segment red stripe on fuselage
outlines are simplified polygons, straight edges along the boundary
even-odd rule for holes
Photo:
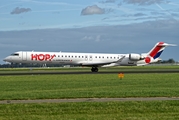
[[[153,49],[153,50],[149,55],[152,57],[154,57],[163,46],[159,46],[165,43],[161,42]]]

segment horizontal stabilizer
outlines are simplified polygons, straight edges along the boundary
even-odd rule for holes
[[[159,46],[178,46],[175,44],[169,44],[166,43],[162,44],[157,45]]]

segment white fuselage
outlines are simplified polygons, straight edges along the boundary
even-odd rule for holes
[[[159,57],[165,48],[165,47],[170,46],[175,46],[175,45],[162,42],[158,42],[148,53],[138,54],[133,53],[127,54],[114,54],[94,53],[82,53],[62,52],[42,52],[26,51],[22,51],[16,52],[5,58],[4,61],[12,63],[32,63],[51,64],[71,65],[86,66],[92,67],[91,70],[92,72],[96,72],[98,71],[98,67],[102,67],[121,66],[137,66],[146,65],[150,63],[158,62],[159,59],[160,61]]]
[[[141,65],[146,64],[144,60],[134,61],[136,60],[130,60],[129,58],[129,54],[111,54],[93,53],[79,53],[61,52],[42,52],[24,51],[18,51],[20,52],[16,52],[5,58],[6,61],[14,63],[35,63],[50,64],[54,64],[71,65],[90,66],[94,66],[107,67],[120,65],[125,66],[135,66],[141,64]],[[120,59],[125,56],[126,57],[121,60],[120,62]]]

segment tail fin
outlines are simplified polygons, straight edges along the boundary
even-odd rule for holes
[[[162,42],[158,42],[149,52],[147,57],[145,59],[146,63],[150,63],[152,58],[153,60],[157,59],[159,57],[167,46],[177,46],[173,44],[169,44]]]

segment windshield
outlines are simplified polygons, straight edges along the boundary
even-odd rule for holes
[[[19,56],[19,53],[14,53],[12,54],[10,55],[12,56]]]

